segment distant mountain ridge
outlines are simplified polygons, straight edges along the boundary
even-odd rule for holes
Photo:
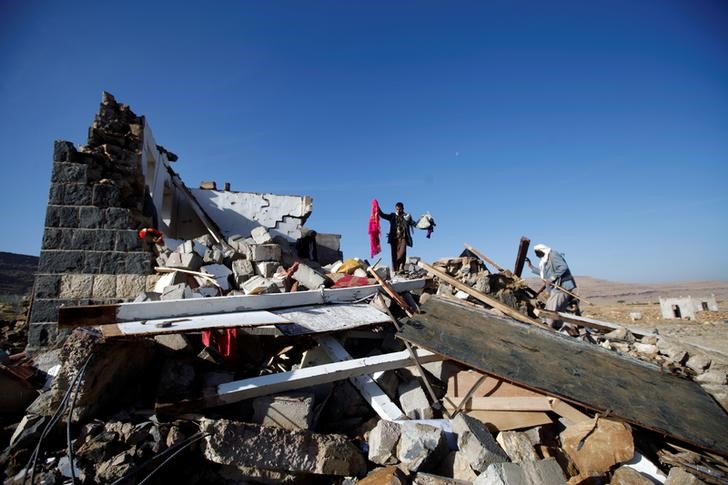
[[[0,294],[5,295],[25,295],[30,293],[34,283],[34,279],[38,266],[39,257],[35,256],[25,255],[6,252],[0,252]]]

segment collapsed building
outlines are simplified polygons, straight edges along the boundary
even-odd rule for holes
[[[155,142],[147,121],[105,93],[84,147],[57,141],[42,249],[30,313],[27,352],[13,356],[1,368],[18,393],[6,423],[8,445],[0,458],[7,483],[137,483],[179,481],[186,483],[416,483],[420,484],[665,483],[723,483],[728,477],[727,362],[654,334],[571,314],[546,315],[535,292],[519,277],[529,241],[522,239],[514,271],[504,269],[470,246],[460,256],[429,263],[410,257],[405,277],[391,277],[387,268],[341,255],[338,235],[317,234],[304,226],[312,210],[311,197],[235,192],[208,182],[190,190],[170,167],[178,157]],[[567,321],[562,334],[540,323],[539,315]]]

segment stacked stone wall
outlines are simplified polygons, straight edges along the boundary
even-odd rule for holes
[[[144,179],[141,164],[141,154],[144,118],[136,116],[127,106],[117,103],[111,95],[104,93],[100,109],[89,131],[88,144],[77,150],[71,142],[57,141],[54,146],[53,166],[44,233],[31,310],[28,342],[30,349],[51,345],[66,336],[58,330],[58,308],[63,305],[106,304],[131,300],[146,289],[148,276],[152,271],[152,254],[137,236],[137,231],[152,221],[142,213],[145,198]]]

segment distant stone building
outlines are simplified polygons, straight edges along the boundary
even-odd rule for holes
[[[663,319],[694,319],[697,312],[706,311],[718,311],[717,303],[714,294],[709,297],[699,298],[693,298],[692,296],[675,298],[660,298],[660,306]]]

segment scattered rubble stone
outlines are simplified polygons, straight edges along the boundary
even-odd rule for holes
[[[374,428],[370,431],[368,439],[368,459],[374,463],[382,465],[389,465],[398,463],[397,455],[397,447],[401,434],[400,425],[395,422],[384,420],[380,420]]]
[[[704,482],[688,472],[683,469],[679,467],[672,467],[669,472],[667,479],[665,480],[664,485],[702,485],[706,482]]]
[[[621,466],[614,471],[610,481],[610,485],[652,485],[653,483],[651,480],[645,477],[633,468],[626,466]]]
[[[442,430],[438,427],[420,423],[407,421],[401,423],[401,436],[397,448],[397,456],[403,468],[410,471],[426,471],[436,465],[447,453],[447,445]]]
[[[503,431],[498,434],[496,441],[506,453],[512,462],[516,463],[520,463],[539,460],[532,444],[528,437],[523,433],[515,431]]]
[[[481,421],[461,413],[453,419],[452,426],[453,432],[457,434],[458,438],[458,447],[468,460],[471,466],[475,471],[482,472],[491,464],[508,461],[508,457],[495,440],[485,425]]]
[[[253,422],[265,426],[273,426],[291,430],[310,430],[313,419],[314,405],[314,396],[311,394],[294,394],[292,395],[281,395],[260,397],[253,400]]]
[[[502,485],[527,484],[526,477],[521,467],[515,463],[502,462],[490,464],[473,482],[473,485]]]
[[[596,420],[585,421],[571,425],[560,435],[563,448],[576,465],[579,471],[583,474],[597,473],[604,474],[615,464],[627,462],[633,458],[635,451],[631,428],[626,423],[604,418],[596,418]]]
[[[434,417],[433,411],[425,393],[418,380],[410,380],[399,385],[399,398],[402,410],[409,419],[430,419]]]

